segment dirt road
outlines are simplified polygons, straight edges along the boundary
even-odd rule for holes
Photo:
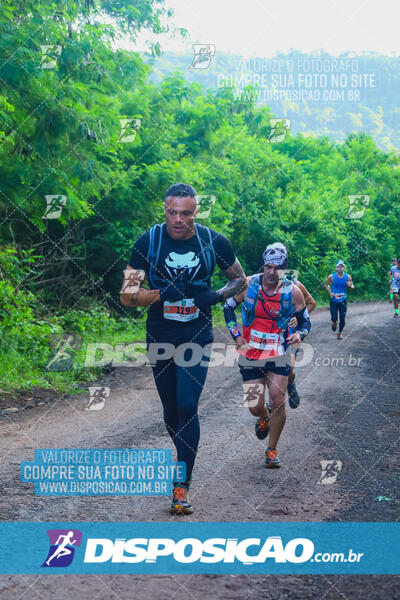
[[[200,406],[201,438],[191,494],[195,512],[187,521],[394,521],[399,519],[400,349],[400,319],[393,319],[393,307],[386,302],[350,304],[343,341],[338,341],[330,329],[328,310],[317,310],[313,315],[313,329],[308,341],[313,356],[309,365],[297,367],[297,383],[302,402],[298,410],[287,409],[288,419],[280,444],[281,470],[267,471],[263,461],[265,444],[254,436],[254,418],[242,404],[241,378],[237,366],[210,369]],[[171,448],[171,443],[163,424],[160,405],[149,367],[117,369],[101,383],[112,388],[103,410],[87,411],[88,396],[60,399],[30,410],[2,417],[0,484],[0,519],[10,521],[168,521],[176,519],[168,514],[169,498],[79,497],[67,498],[35,497],[32,485],[19,482],[19,462],[32,459],[36,448],[133,447]],[[329,600],[359,598],[370,600],[399,597],[399,578],[392,576],[223,576],[217,575],[141,576],[120,575],[36,576],[0,576],[0,598],[58,599],[71,598],[173,599],[183,597],[198,600],[208,597],[218,598],[275,599],[285,598]],[[342,461],[342,468],[334,484],[320,486],[321,460]],[[224,331],[216,330],[215,341],[230,341]]]

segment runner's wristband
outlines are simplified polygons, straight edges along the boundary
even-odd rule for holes
[[[294,312],[298,323],[296,329],[295,327],[295,332],[299,332],[302,342],[308,334],[311,328],[311,323],[308,311],[305,306],[302,310]]]
[[[235,339],[241,335],[236,321],[236,317],[234,309],[238,304],[235,299],[232,297],[225,301],[224,308],[224,315],[227,326],[233,338]]]
[[[229,330],[233,338],[235,339],[241,335],[240,330],[239,332],[238,324],[234,321],[228,321],[227,324]]]

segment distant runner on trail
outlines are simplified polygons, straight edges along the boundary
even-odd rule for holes
[[[296,357],[300,349],[297,344],[293,344],[291,350],[292,350],[291,359],[291,369],[288,380],[288,396],[289,406],[294,409],[298,407],[300,403],[300,398],[296,389],[294,368],[295,366]],[[291,280],[301,291],[303,295],[309,316],[316,306],[316,302],[304,285],[295,278]],[[297,326],[297,322],[296,317],[293,317],[289,324],[290,331]]]
[[[388,277],[390,288],[390,295],[389,302],[392,303],[393,299],[392,280],[393,271],[396,270],[397,266],[397,258],[393,258],[392,260],[392,264],[390,268],[388,273]]]
[[[391,272],[392,276],[391,283],[391,288],[393,293],[394,311],[394,317],[397,318],[399,317],[399,306],[400,284],[400,258],[397,260],[396,267],[392,267]]]
[[[258,439],[264,439],[269,435],[269,445],[266,451],[265,464],[267,468],[280,468],[280,463],[277,451],[277,445],[286,420],[285,401],[288,379],[291,368],[291,359],[290,346],[303,340],[310,330],[311,326],[303,295],[299,287],[289,280],[282,277],[282,271],[287,268],[288,256],[286,247],[280,243],[269,244],[263,254],[264,272],[247,277],[248,289],[227,300],[224,305],[224,313],[226,322],[240,355],[238,364],[242,375],[245,401],[251,413],[258,418],[255,424],[255,431]],[[242,303],[243,334],[241,334],[236,319],[235,308]],[[289,323],[293,315],[297,316],[297,325],[293,333],[289,334]],[[266,386],[268,387],[269,405],[265,401]]]
[[[165,223],[158,224],[145,232],[135,241],[120,294],[121,303],[126,306],[149,306],[146,328],[148,353],[156,385],[163,406],[164,422],[177,451],[177,460],[186,463],[186,480],[174,482],[171,512],[175,514],[189,514],[193,512],[188,493],[200,435],[198,412],[199,399],[206,379],[213,337],[212,328],[211,307],[245,288],[245,275],[228,239],[223,235],[207,227],[194,223],[197,212],[196,193],[192,186],[180,182],[167,189],[164,202]],[[216,264],[230,281],[220,291],[214,291],[210,288],[212,275]],[[141,288],[146,276],[150,285],[150,290]]]
[[[347,310],[347,288],[355,290],[351,275],[344,272],[345,264],[342,260],[338,260],[336,267],[336,273],[330,274],[325,283],[325,287],[330,295],[330,310],[332,325],[332,331],[336,331],[338,316],[339,314],[339,330],[337,334],[337,339],[342,339],[342,334],[345,324],[345,317]]]

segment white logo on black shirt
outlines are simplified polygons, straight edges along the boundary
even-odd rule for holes
[[[196,274],[200,267],[200,258],[193,252],[191,251],[184,254],[179,254],[175,252],[170,252],[165,259],[165,266],[167,270],[171,277],[176,276],[180,273],[182,269],[188,269],[187,275],[193,278]]]

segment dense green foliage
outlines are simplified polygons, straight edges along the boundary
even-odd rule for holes
[[[30,253],[23,251],[17,256],[15,249],[7,248],[0,252],[0,349],[1,353],[0,380],[2,389],[51,388],[70,392],[80,388],[80,383],[96,378],[100,373],[100,368],[85,368],[85,360],[87,356],[87,343],[101,342],[112,345],[131,341],[133,333],[131,319],[125,318],[114,319],[103,307],[93,306],[87,311],[71,309],[58,314],[50,314],[48,308],[41,303],[39,298],[26,289],[21,289],[20,284],[34,268],[35,258]],[[50,364],[50,360],[59,353],[65,332],[75,335],[77,341],[76,348],[71,351],[72,362],[65,369],[65,363],[60,366]],[[143,326],[138,323],[135,328],[135,335],[143,335]]]
[[[325,296],[322,284],[339,257],[346,261],[357,288],[355,298],[369,298],[386,292],[386,275],[393,253],[400,253],[398,232],[400,179],[398,155],[380,150],[371,138],[363,134],[352,135],[340,146],[326,137],[288,136],[284,143],[268,143],[270,109],[234,95],[231,89],[208,90],[175,74],[157,84],[146,79],[150,70],[139,54],[115,49],[118,26],[135,36],[142,27],[161,30],[162,2],[140,0],[24,3],[22,8],[9,1],[0,6],[0,145],[1,269],[0,287],[2,348],[6,358],[0,374],[2,387],[54,386],[63,389],[73,381],[94,377],[82,368],[86,341],[113,342],[143,337],[143,311],[122,309],[118,299],[121,277],[135,237],[163,216],[162,196],[168,186],[177,181],[192,183],[200,194],[216,195],[216,203],[204,223],[227,235],[248,274],[260,268],[260,256],[267,243],[278,240],[288,244],[291,267],[300,270],[300,278],[319,299]],[[57,373],[45,372],[51,337],[62,332],[81,334],[83,341],[71,372]],[[350,194],[367,194],[371,199],[361,219],[347,219]],[[40,44],[62,45],[54,68],[41,68]],[[66,195],[60,218],[44,219],[47,195]],[[131,142],[121,141],[120,119],[140,119],[140,128]],[[222,282],[221,275],[215,274],[215,286]]]

